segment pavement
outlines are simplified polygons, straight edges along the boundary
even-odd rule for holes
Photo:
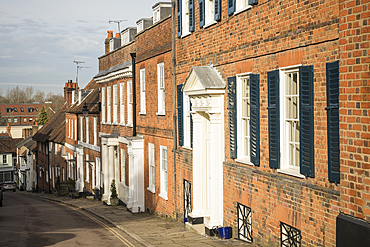
[[[83,210],[104,220],[113,225],[133,238],[138,242],[144,246],[203,246],[255,246],[234,238],[226,240],[222,240],[217,237],[211,237],[199,233],[187,225],[169,218],[163,217],[148,213],[138,213],[134,214],[128,211],[126,207],[121,205],[115,206],[110,206],[104,205],[101,201],[91,200],[84,198],[73,199],[67,196],[58,196],[53,194],[35,193],[17,190],[17,193],[39,198],[60,203]]]

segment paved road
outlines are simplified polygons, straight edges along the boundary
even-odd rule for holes
[[[96,217],[91,215],[84,211],[36,198],[29,197],[8,191],[7,190],[4,194],[3,207],[0,207],[0,246],[128,246],[132,247],[141,245],[124,233],[113,226]]]

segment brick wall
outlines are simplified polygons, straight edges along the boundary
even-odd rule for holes
[[[328,182],[327,132],[326,109],[326,63],[339,60],[339,1],[327,1],[261,1],[251,9],[232,16],[227,16],[227,1],[222,1],[222,12],[221,21],[206,28],[199,29],[198,5],[195,3],[195,32],[176,41],[177,64],[177,84],[183,83],[192,66],[214,64],[224,79],[238,74],[250,72],[260,75],[260,166],[256,167],[237,162],[229,157],[229,143],[227,97],[225,97],[225,134],[224,191],[224,225],[231,225],[237,238],[237,216],[236,207],[238,202],[252,208],[253,241],[262,246],[280,246],[280,222],[288,224],[301,230],[303,246],[335,246],[335,219],[340,209],[340,185]],[[280,173],[269,167],[268,106],[268,93],[267,72],[284,67],[301,65],[314,65],[314,87],[315,147],[315,178],[300,178]],[[179,162],[183,176],[192,170],[184,163],[186,150],[180,148]]]
[[[369,142],[370,136],[369,132],[370,124],[369,110],[370,106],[370,87],[369,83],[370,73],[369,71],[370,23],[369,1],[363,0],[356,0],[352,1],[342,0],[339,1],[341,21],[339,26],[340,46],[340,114],[340,126],[341,174],[341,209],[344,213],[370,221],[370,180],[369,176],[370,168],[370,164],[369,160],[370,154]]]

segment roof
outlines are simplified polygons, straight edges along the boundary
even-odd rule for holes
[[[111,73],[116,72],[123,69],[128,68],[132,65],[132,61],[130,60],[128,61],[127,61],[118,65],[112,67],[108,69],[101,71],[95,76],[93,77],[96,78],[100,77],[105,76]]]
[[[57,143],[64,144],[65,142],[65,118],[67,106],[67,104],[64,104],[55,114],[52,118],[47,121],[42,128],[38,130],[34,136],[32,138],[33,140],[41,142],[51,141]]]
[[[4,154],[5,153],[16,153],[16,144],[17,144],[24,139],[20,138],[14,139],[12,138],[1,138],[0,141],[0,153]]]
[[[201,83],[204,87],[206,89],[225,88],[225,84],[224,83],[220,77],[217,72],[213,67],[214,66],[195,66],[197,67],[192,67],[192,69]]]
[[[33,137],[32,136],[28,136],[28,137],[21,141],[15,146],[19,149],[22,147],[26,147],[28,149],[32,150],[33,152],[34,148],[35,150],[37,146],[37,142],[31,138]]]
[[[80,104],[76,104],[71,106],[67,111],[68,113],[81,114],[82,114],[82,110],[85,103],[87,104],[87,107],[89,111],[89,113],[95,114],[99,114],[100,112],[99,99],[99,89],[100,85],[94,82],[93,83],[89,83],[89,85],[90,89],[86,89],[84,90],[89,90],[89,94],[84,97],[82,95],[82,99]]]
[[[12,104],[0,104],[0,113],[2,117],[7,117],[12,116],[10,117],[23,116],[28,116],[37,117],[43,105],[44,104],[36,103],[14,103]],[[32,110],[30,113],[28,110],[30,107]],[[10,107],[10,112],[7,112],[7,108],[8,110]]]

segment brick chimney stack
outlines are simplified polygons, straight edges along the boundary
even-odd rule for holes
[[[107,31],[108,35],[106,39],[105,40],[105,54],[109,53],[109,42],[110,38],[113,38],[113,31]]]
[[[32,135],[35,135],[39,128],[39,127],[36,121],[35,121],[32,126]]]
[[[65,103],[66,101],[68,105],[71,105],[72,101],[72,91],[75,91],[77,86],[76,83],[73,83],[72,80],[68,80],[67,84],[66,82],[65,84],[64,91],[64,95]]]
[[[7,125],[6,130],[8,134],[10,137],[11,138],[12,138],[11,131],[11,127],[9,123],[7,123]]]

